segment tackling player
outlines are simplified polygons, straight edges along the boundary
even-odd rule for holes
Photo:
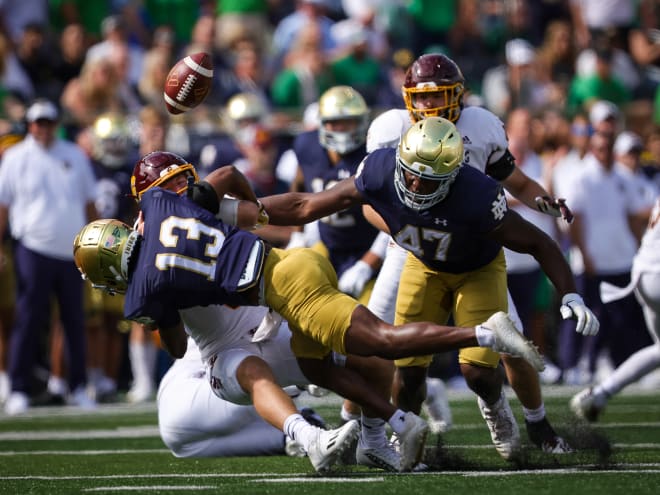
[[[452,313],[458,326],[468,326],[482,320],[485,315],[507,310],[506,273],[502,246],[534,256],[563,298],[565,309],[578,318],[578,330],[588,334],[597,333],[598,321],[577,295],[572,274],[559,248],[551,238],[509,209],[500,184],[472,167],[462,166],[463,140],[453,123],[443,118],[429,117],[411,126],[401,138],[398,149],[386,148],[374,151],[365,158],[356,176],[341,181],[332,188],[319,193],[291,193],[261,198],[272,223],[298,225],[357,204],[369,204],[380,216],[396,243],[408,251],[397,300],[397,322],[433,321],[445,323]],[[497,371],[500,356],[487,348],[461,349],[459,355],[460,363],[478,363],[463,370],[476,393],[487,404],[502,403],[502,377]],[[493,439],[499,452],[509,458],[516,444],[497,442]]]
[[[540,185],[528,177],[517,167],[508,147],[504,126],[500,119],[488,110],[478,107],[464,107],[463,98],[465,82],[459,66],[443,54],[427,54],[418,57],[408,70],[402,89],[406,109],[393,109],[385,112],[373,120],[368,132],[367,147],[368,152],[385,147],[396,147],[402,134],[414,123],[430,116],[441,116],[453,122],[462,136],[464,147],[463,163],[471,166],[500,182],[511,194],[529,207],[556,217],[570,213],[559,200],[552,200]],[[531,441],[545,452],[564,454],[573,450],[554,430],[546,418],[538,374],[522,360],[504,356],[503,360],[509,382],[522,403],[528,434]],[[487,423],[498,452],[506,458],[515,451],[519,443],[519,431],[506,397],[480,393],[476,382],[487,380],[496,370],[464,355],[460,359],[461,369],[468,384],[480,398],[478,402],[481,413]],[[406,256],[405,249],[391,242],[368,306],[376,314],[387,321],[393,321],[400,275]],[[405,409],[418,412],[425,395],[424,380],[431,358],[398,361],[393,393],[396,402]],[[511,297],[508,296],[509,313],[519,329],[522,326]]]

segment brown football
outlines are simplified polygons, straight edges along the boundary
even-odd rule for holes
[[[210,91],[213,75],[213,66],[211,56],[204,52],[198,52],[187,56],[177,62],[170,71],[166,79],[163,95],[168,112],[172,114],[179,114],[187,111],[202,103]]]

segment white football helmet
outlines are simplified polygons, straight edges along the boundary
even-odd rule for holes
[[[340,154],[349,153],[365,143],[369,117],[369,110],[364,99],[356,90],[349,86],[336,86],[327,90],[319,99],[319,116],[320,120],[319,135],[319,140],[322,146],[329,150],[333,150]],[[326,123],[340,120],[355,120],[354,129],[343,131],[338,131],[326,129]]]
[[[459,172],[463,156],[463,145],[462,138],[455,125],[448,120],[441,117],[430,117],[413,124],[401,138],[397,150],[396,157],[395,186],[399,199],[408,207],[417,211],[425,210],[442,201],[448,194],[452,184]],[[408,187],[405,172],[427,181],[434,181],[438,185],[433,193],[425,194],[411,191]]]

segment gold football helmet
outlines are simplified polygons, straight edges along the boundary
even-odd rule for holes
[[[75,263],[82,275],[83,279],[89,280],[94,288],[102,289],[111,294],[126,292],[128,279],[128,264],[140,237],[138,233],[126,224],[118,220],[110,219],[101,219],[92,222],[83,227],[74,240],[73,249]]]
[[[92,138],[92,154],[93,158],[105,166],[112,169],[117,169],[128,164],[129,155],[132,145],[131,138],[131,134],[127,120],[125,116],[116,112],[107,112],[97,117],[91,128]]]
[[[356,149],[366,141],[369,115],[369,110],[363,97],[356,90],[349,86],[335,86],[324,92],[319,99],[319,116],[320,120],[319,139],[321,145],[340,154],[345,154]],[[326,129],[326,123],[340,120],[355,120],[355,125],[353,129],[343,131]]]
[[[230,98],[226,105],[225,112],[226,124],[230,133],[233,134],[246,124],[253,124],[261,122],[268,115],[268,109],[264,101],[257,94],[246,92],[235,94]]]
[[[440,202],[446,197],[454,180],[458,174],[463,158],[463,145],[462,138],[455,125],[448,120],[441,117],[430,117],[412,125],[401,138],[397,150],[396,156],[395,185],[399,199],[408,207],[417,211],[427,209]],[[437,183],[437,188],[433,193],[422,194],[411,191],[408,187],[405,172],[419,177],[420,179]]]

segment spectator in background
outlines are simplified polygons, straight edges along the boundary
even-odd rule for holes
[[[79,76],[84,62],[87,48],[85,41],[85,33],[81,24],[73,23],[66,26],[60,34],[58,46],[53,55],[53,84],[56,85],[56,92],[58,99],[66,84],[72,79]]]
[[[567,193],[567,203],[571,205],[575,218],[570,227],[570,240],[580,252],[584,268],[582,276],[577,278],[578,288],[585,301],[601,321],[601,331],[597,337],[583,337],[582,342],[566,338],[568,333],[576,333],[562,325],[561,350],[565,369],[575,366],[580,356],[586,360],[586,376],[576,382],[591,380],[596,371],[596,365],[599,355],[610,359],[614,366],[618,366],[633,352],[647,344],[641,308],[632,295],[604,307],[599,294],[600,283],[604,281],[619,286],[626,286],[630,281],[630,269],[649,211],[630,179],[616,169],[613,149],[614,135],[596,131],[590,140],[590,152],[585,159],[583,169]]]
[[[167,52],[162,50],[152,49],[147,52],[144,58],[143,75],[137,86],[137,95],[139,96],[141,104],[158,106],[163,104],[163,90],[167,76],[173,64],[170,56]]]
[[[377,109],[402,108],[405,104],[401,92],[401,88],[404,84],[406,72],[415,59],[413,54],[409,49],[402,48],[397,50],[393,53],[389,64],[386,69],[386,81],[378,89],[378,94],[374,107]]]
[[[644,147],[641,137],[632,131],[623,131],[618,135],[614,144],[614,153],[617,164],[617,169],[631,178],[637,189],[637,193],[644,201],[647,205],[649,213],[656,199],[660,193],[660,189],[656,183],[647,175],[643,169],[641,161],[641,155]]]
[[[593,39],[608,30],[614,32],[617,45],[622,48],[626,48],[627,32],[636,21],[636,0],[611,0],[604,2],[600,0],[571,0],[569,4],[572,23],[574,27],[575,38],[579,48],[583,49],[589,46]]]
[[[12,236],[15,240],[14,261],[16,266],[17,284],[16,317],[10,343],[9,364],[12,391],[5,405],[5,411],[11,415],[23,413],[29,408],[31,376],[41,333],[49,327],[51,297],[55,297],[66,337],[69,377],[68,382],[72,403],[89,408],[93,404],[86,394],[86,356],[82,299],[82,281],[73,261],[71,242],[80,228],[97,215],[94,204],[95,182],[89,161],[82,150],[75,144],[56,138],[55,132],[59,115],[56,106],[49,101],[37,101],[27,110],[28,134],[25,140],[5,152],[0,167],[0,233],[5,234],[9,221]]]
[[[34,97],[34,88],[30,78],[19,62],[13,50],[13,46],[10,39],[0,33],[0,96],[4,93],[9,92],[13,92],[21,97],[24,101],[28,101]]]
[[[364,27],[355,21],[343,21],[333,26],[333,32],[337,41],[345,52],[344,54],[330,63],[330,68],[332,72],[335,84],[351,86],[362,95],[368,105],[373,105],[376,100],[378,90],[384,83],[383,74],[379,60],[369,51],[368,34]]]
[[[79,76],[70,80],[65,86],[60,99],[61,106],[63,110],[63,123],[72,128],[72,134],[76,134],[81,129],[91,125],[100,114],[109,111],[122,111],[122,104],[118,90],[119,76],[112,62],[107,57],[91,57],[87,56],[83,65]]]
[[[219,51],[229,50],[236,42],[247,37],[255,41],[258,51],[265,52],[270,48],[272,37],[273,27],[268,20],[269,8],[273,2],[266,0],[215,0],[216,5],[215,33],[215,48]]]
[[[318,48],[325,58],[330,56],[336,48],[336,43],[330,30],[335,21],[326,16],[328,0],[295,0],[295,11],[282,19],[277,25],[273,34],[272,48],[274,59],[274,70],[279,70],[284,62],[286,55],[291,52],[291,47],[299,43],[301,38],[301,32],[305,30],[308,25],[315,25],[318,29]]]
[[[657,1],[643,0],[640,5],[639,25],[633,26],[628,35],[628,43],[630,56],[640,71],[641,81],[637,93],[640,98],[653,99],[656,89],[660,84],[660,20],[659,13],[660,6]]]
[[[286,54],[284,68],[275,75],[270,87],[272,102],[276,109],[289,111],[300,112],[308,105],[318,100],[321,94],[334,84],[332,73],[328,66],[328,61],[322,46],[322,27],[317,23],[310,22],[301,29],[294,44]]]
[[[535,51],[533,46],[527,41],[523,39],[513,39],[506,43],[505,50],[506,64],[489,69],[485,74],[482,85],[482,93],[486,107],[501,118],[505,117],[510,110],[517,107],[527,107],[531,109],[539,109],[547,102],[545,87],[537,78],[534,65],[535,61]]]
[[[567,102],[569,112],[575,112],[581,109],[588,110],[593,103],[598,100],[607,100],[617,105],[623,105],[631,100],[631,92],[613,72],[613,48],[604,42],[594,47],[595,61],[595,69],[593,73],[581,73],[579,69],[579,61],[576,75],[570,83]]]
[[[544,34],[543,42],[539,47],[536,55],[537,75],[541,81],[554,87],[552,90],[553,96],[550,101],[564,105],[570,83],[575,74],[576,50],[573,39],[572,27],[570,23],[562,18],[549,23]]]

